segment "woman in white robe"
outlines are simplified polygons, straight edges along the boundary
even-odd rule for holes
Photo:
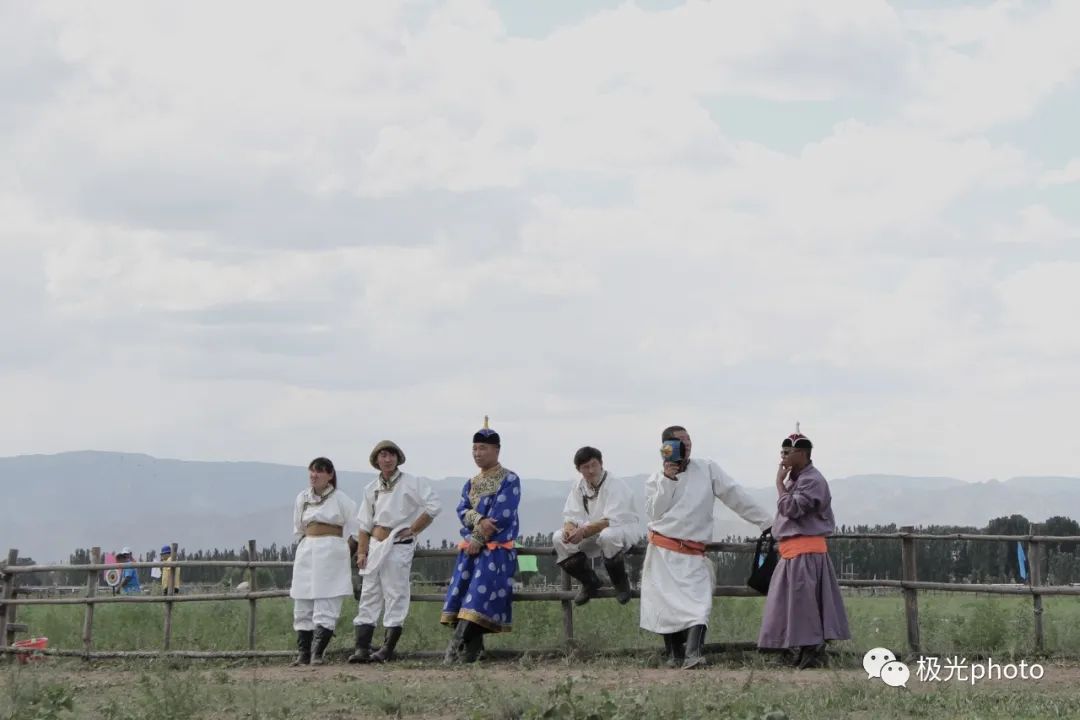
[[[324,653],[334,633],[344,598],[352,594],[350,555],[347,539],[350,533],[346,526],[354,525],[357,509],[356,503],[337,487],[336,471],[330,459],[319,457],[309,464],[309,487],[298,495],[295,502],[293,519],[294,533],[299,542],[295,553],[290,597],[294,600],[294,628],[297,632],[298,656],[291,665],[323,664]]]

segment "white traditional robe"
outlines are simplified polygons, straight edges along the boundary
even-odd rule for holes
[[[691,458],[687,467],[674,481],[657,472],[646,480],[646,513],[649,529],[671,538],[706,543],[712,541],[714,498],[720,500],[742,518],[764,530],[772,526],[773,516],[758,504],[714,461]],[[662,634],[678,632],[696,625],[708,625],[715,579],[711,561],[705,556],[689,555],[658,547],[650,543],[647,548],[641,583],[640,625],[643,629]]]
[[[563,511],[563,522],[581,526],[607,519],[609,525],[599,533],[585,539],[581,543],[571,544],[564,541],[563,527],[552,534],[558,563],[580,551],[591,557],[601,555],[605,558],[611,558],[640,539],[642,535],[639,516],[634,505],[633,494],[624,481],[607,473],[598,491],[593,489],[583,477],[575,482],[566,500]]]
[[[367,568],[359,572],[363,578],[363,586],[354,625],[376,624],[382,613],[384,627],[400,627],[408,614],[411,594],[411,566],[417,541],[407,544],[395,543],[394,538],[399,531],[409,527],[424,512],[434,519],[441,511],[440,500],[427,480],[402,472],[390,491],[383,491],[378,477],[366,487],[357,517],[360,530],[370,533],[375,526],[391,528],[393,532],[382,542],[372,537],[368,549]]]
[[[314,504],[317,499],[309,488],[298,495],[294,507],[294,536],[300,540],[294,559],[292,584],[290,590],[290,597],[298,600],[311,600],[331,598],[342,598],[352,594],[350,555],[347,539],[355,525],[356,503],[339,489],[335,490],[320,503]],[[316,522],[343,526],[343,537],[328,536],[305,537],[305,529],[307,525]]]

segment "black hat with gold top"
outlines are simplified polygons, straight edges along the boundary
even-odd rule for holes
[[[475,444],[480,443],[493,445],[501,447],[501,439],[498,433],[489,427],[489,419],[487,415],[484,418],[484,426],[474,434],[472,442]]]

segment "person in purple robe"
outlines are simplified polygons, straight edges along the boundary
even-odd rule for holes
[[[769,586],[758,642],[759,648],[786,649],[790,651],[798,668],[823,667],[828,662],[825,650],[827,641],[850,639],[850,633],[846,613],[834,568],[828,553],[826,538],[836,530],[828,482],[811,461],[812,441],[797,431],[782,441],[780,465],[776,474],[777,514],[772,529],[773,536],[778,540],[780,557]]]

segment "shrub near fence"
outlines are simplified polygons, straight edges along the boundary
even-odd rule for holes
[[[12,549],[0,571],[4,589],[0,602],[0,653],[11,655],[28,651],[13,646],[15,633],[26,629],[15,622],[18,607],[33,605],[85,605],[81,648],[48,649],[46,654],[87,658],[154,657],[164,654],[201,658],[276,657],[293,654],[289,651],[256,650],[258,600],[288,596],[288,589],[258,589],[257,568],[288,568],[291,562],[241,559],[221,561],[176,561],[169,567],[237,567],[249,571],[251,585],[246,592],[148,596],[97,596],[99,572],[113,568],[152,568],[166,565],[162,561],[118,564],[102,564],[100,548],[94,548],[90,565],[17,565],[18,551]],[[1038,536],[1039,526],[1033,526],[1031,535],[922,534],[907,526],[895,533],[858,533],[836,534],[833,539],[901,543],[900,579],[840,579],[841,586],[852,588],[890,588],[903,593],[907,643],[910,653],[921,653],[918,595],[920,591],[934,591],[1004,595],[1031,595],[1033,602],[1035,651],[1044,652],[1043,597],[1047,595],[1078,596],[1080,587],[1042,585],[1045,544],[1079,541],[1077,536]],[[915,548],[916,541],[957,541],[1026,543],[1031,569],[1029,586],[930,582],[918,581]],[[248,601],[248,649],[221,651],[172,650],[172,615],[177,602]],[[93,647],[94,608],[103,603],[156,603],[164,605],[163,635],[161,651],[95,651]],[[87,573],[85,595],[61,597],[18,597],[18,576],[31,573],[75,571]],[[515,591],[514,602],[559,602],[562,609],[562,650],[574,650],[574,597],[569,576],[563,573],[560,590]],[[758,594],[744,585],[715,586],[714,597],[754,597]],[[755,552],[753,543],[709,543],[708,551],[748,554]],[[417,557],[454,558],[456,549],[417,549]],[[546,556],[555,554],[551,547],[520,547],[518,554]],[[413,593],[413,602],[443,602],[443,593]],[[248,542],[247,558],[257,557],[255,540]],[[710,649],[749,645],[753,643],[711,645]],[[600,598],[613,598],[614,592],[606,588],[600,591]],[[639,546],[630,552],[644,552]]]

